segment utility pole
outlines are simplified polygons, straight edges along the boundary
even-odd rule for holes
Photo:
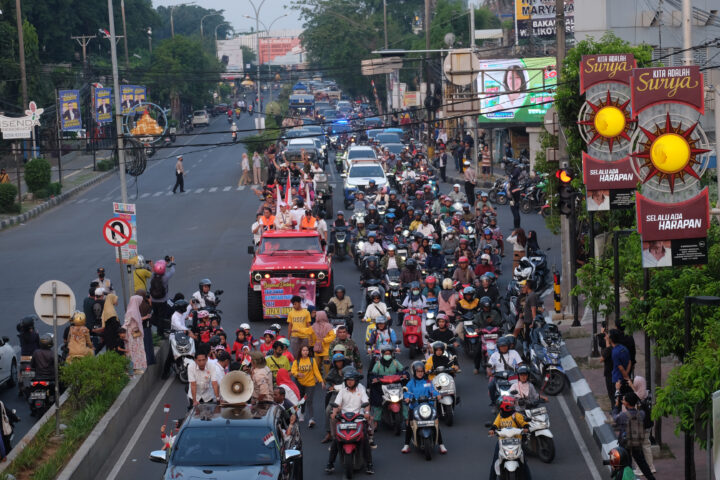
[[[21,79],[21,90],[23,101],[23,108],[27,107],[29,103],[28,98],[25,57],[24,46],[24,38],[21,5],[21,0],[16,0],[16,19],[18,32],[19,52],[19,56]]]
[[[425,36],[426,50],[430,50],[430,0],[425,0],[424,4],[425,16]],[[426,87],[426,99],[433,97],[433,92],[431,92],[429,56],[429,52],[425,52],[425,65]],[[431,133],[431,122],[432,110],[428,108],[426,109],[427,139],[427,144],[428,146],[432,145],[430,131]]]
[[[383,0],[383,11],[384,33],[384,47],[386,51],[388,48],[388,40],[387,19],[387,0]]]
[[[89,43],[92,39],[97,36],[85,35],[81,35],[79,36],[71,36],[71,39],[75,40],[79,43],[82,48],[83,63],[84,69],[87,69],[87,55],[86,48]]]
[[[693,62],[691,31],[691,0],[682,0],[682,20],[683,42],[683,65],[691,65]]]
[[[117,51],[114,19],[113,0],[108,0],[109,21],[110,41],[111,55],[113,78],[115,109],[115,117],[118,153],[119,171],[122,203],[128,203],[125,167],[124,142],[123,137],[122,114],[118,72]]]
[[[123,26],[123,39],[124,43],[125,65],[126,69],[130,68],[129,67],[129,58],[128,51],[127,34],[126,25],[125,8],[125,4],[124,0],[121,0],[121,14]]]

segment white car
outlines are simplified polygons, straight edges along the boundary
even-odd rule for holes
[[[195,126],[202,125],[209,126],[210,116],[206,110],[198,110],[193,112],[192,124]]]
[[[18,360],[19,348],[11,345],[8,337],[4,336],[0,339],[0,384],[9,386],[11,387],[17,384],[18,378]]]
[[[369,184],[370,180],[374,180],[377,187],[381,188],[389,184],[383,168],[380,162],[370,160],[368,161],[356,161],[350,164],[349,169],[345,175],[345,191],[351,188],[358,188],[365,187]]]
[[[378,159],[377,153],[374,147],[370,146],[362,145],[352,145],[347,151],[344,156],[344,166],[346,170],[349,169],[352,163],[359,160],[373,160],[377,161]]]

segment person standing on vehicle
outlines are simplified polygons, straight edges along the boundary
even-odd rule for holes
[[[200,345],[196,353],[194,362],[188,365],[188,387],[189,410],[200,403],[208,403],[220,400],[219,383],[219,370],[208,365],[208,355],[209,347],[205,345]]]
[[[526,333],[533,327],[537,312],[541,302],[538,296],[534,291],[534,280],[524,280],[519,283],[522,289],[521,291],[525,298],[522,314],[516,323],[515,328],[512,335],[517,338],[520,332],[525,329]]]
[[[181,193],[185,192],[184,187],[184,177],[185,173],[183,165],[183,159],[182,155],[177,156],[177,160],[175,168],[176,177],[176,181],[172,191],[174,195],[179,187]]]
[[[408,412],[407,419],[413,418],[413,413],[414,409],[417,405],[417,400],[422,397],[433,398],[440,397],[439,393],[432,384],[425,376],[425,364],[421,361],[414,361],[411,367],[411,371],[412,379],[405,385],[404,401],[408,407]],[[406,428],[405,443],[401,451],[405,454],[410,452],[410,444],[413,433],[412,429],[409,424]],[[441,454],[446,454],[448,451],[443,442],[442,434],[438,425],[438,435],[437,442],[439,445],[439,450]]]
[[[174,257],[170,256],[166,256],[165,260],[159,260],[154,263],[153,268],[153,275],[150,281],[149,293],[152,301],[153,315],[152,323],[156,326],[157,334],[163,336],[166,330],[165,324],[171,315],[170,308],[167,303],[169,288],[169,280],[175,273],[175,268]]]
[[[365,388],[359,384],[360,375],[355,368],[348,366],[343,369],[343,375],[345,388],[340,389],[338,394],[335,399],[334,406],[331,418],[335,418],[340,412],[363,413],[369,423],[371,419],[369,408],[369,399]],[[369,433],[366,429],[366,433],[363,437],[362,444],[362,451],[366,466],[366,474],[371,475],[375,473],[373,467],[371,450],[369,440]],[[338,453],[339,446],[337,441],[333,441],[331,445],[328,463],[324,471],[328,474],[334,472],[334,463]]]

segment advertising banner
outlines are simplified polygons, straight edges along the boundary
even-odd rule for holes
[[[34,127],[40,125],[40,118],[45,109],[37,107],[34,101],[29,101],[29,109],[25,111],[25,117],[7,117],[0,114],[0,130],[3,139],[28,139],[32,138],[32,131]]]
[[[60,90],[58,94],[60,103],[61,113],[61,127],[63,131],[76,131],[82,129],[82,123],[79,102],[79,90]]]
[[[498,122],[513,123],[542,123],[545,114],[552,104],[557,81],[557,75],[554,57],[541,57],[539,58],[487,60],[480,60],[480,72],[477,79],[477,87],[481,102],[481,114],[478,118],[479,123]]]
[[[635,69],[631,78],[632,98],[632,112],[633,118],[637,118],[638,114],[648,107],[661,103],[676,103],[688,106],[696,110],[701,114],[704,114],[704,97],[703,76],[698,66],[683,66],[681,67],[664,67]]]
[[[515,0],[518,39],[538,38],[543,39],[554,39],[556,35],[556,10],[554,1],[542,0]],[[564,0],[564,8],[566,27],[566,34],[569,38],[573,38],[574,34],[574,0]]]
[[[121,112],[124,116],[130,114],[132,110],[135,105],[134,97],[135,91],[135,86],[129,85],[123,85],[120,87],[121,93]]]
[[[112,120],[112,88],[97,88],[95,91],[95,114],[97,123],[101,124],[110,123]]]
[[[138,105],[146,102],[146,87],[144,86],[135,86],[134,89],[133,96],[134,106],[138,106]]]
[[[297,295],[303,299],[302,303],[304,308],[314,307],[316,288],[316,283],[314,279],[289,277],[274,277],[261,280],[261,291],[263,310],[264,316],[270,318],[283,318],[287,317],[288,313],[292,308],[290,301],[293,296]]]
[[[138,254],[137,228],[136,213],[136,205],[113,202],[113,213],[116,218],[120,218],[128,222],[132,228],[132,235],[130,241],[126,244],[120,247],[121,251],[121,263],[128,264],[132,264],[136,263],[136,258]]]
[[[610,82],[618,83],[629,86],[633,70],[636,66],[636,61],[633,54],[600,54],[596,55],[583,55],[580,66],[580,93],[584,93],[591,86],[603,83]]]
[[[706,186],[700,194],[683,202],[675,203],[664,203],[651,200],[639,193],[636,195],[637,203],[637,209],[638,229],[644,241],[681,239],[704,238],[709,227],[709,205],[708,190]]]
[[[598,160],[583,152],[583,180],[586,187],[586,205],[588,211],[604,211],[631,208],[635,205],[634,193],[638,180],[631,166],[629,156],[615,161]]]

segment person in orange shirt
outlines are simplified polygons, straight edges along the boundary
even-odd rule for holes
[[[309,230],[314,231],[317,229],[317,222],[316,218],[312,214],[311,209],[306,209],[305,216],[301,219],[300,230],[307,231]]]
[[[275,221],[275,217],[272,213],[270,208],[267,207],[263,209],[263,214],[261,218],[260,216],[260,221],[264,227],[268,230],[272,230],[276,227],[274,225]]]

